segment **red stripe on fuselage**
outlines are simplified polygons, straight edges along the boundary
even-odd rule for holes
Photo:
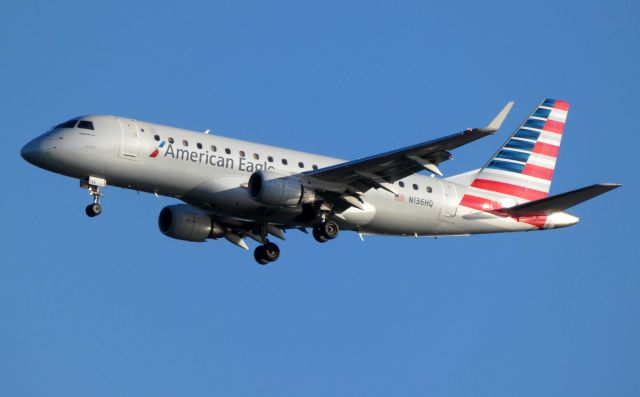
[[[499,202],[481,197],[465,194],[461,200],[460,205],[463,206],[481,211],[491,213],[495,215],[504,217],[507,213],[499,211],[502,207]],[[536,227],[541,228],[545,226],[547,215],[537,215],[535,216],[529,216],[514,218],[510,218],[516,221],[526,223]]]
[[[466,207],[488,212],[498,210],[503,206],[499,202],[492,200],[476,196],[465,194],[461,200],[460,205]]]
[[[541,228],[545,225],[547,217],[546,215],[541,215],[537,216],[524,216],[526,217],[512,218],[517,221],[525,223],[530,224],[539,228]]]
[[[545,192],[527,188],[525,187],[502,182],[484,179],[475,179],[471,185],[473,187],[509,195],[529,200],[535,200],[546,197],[549,195]],[[529,164],[524,167],[526,168]]]
[[[560,100],[556,100],[554,106],[552,107],[556,109],[568,111],[570,103],[567,101]]]
[[[538,141],[535,145],[532,151],[534,153],[540,154],[552,157],[557,158],[559,150],[559,146],[553,145]]]

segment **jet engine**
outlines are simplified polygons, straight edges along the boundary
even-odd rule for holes
[[[271,171],[256,171],[250,176],[248,184],[248,189],[250,197],[259,203],[271,206],[286,207],[294,207],[303,204],[315,201],[315,192],[310,189],[305,189],[301,182],[298,178],[281,174]]]
[[[209,238],[218,238],[224,236],[224,230],[220,225],[213,221],[209,215],[200,209],[184,204],[166,206],[162,209],[159,215],[158,224],[160,231],[166,236],[177,239],[195,242],[203,242]]]

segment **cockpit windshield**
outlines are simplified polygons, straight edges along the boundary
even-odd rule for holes
[[[64,128],[74,128],[78,120],[76,119],[73,119],[66,121],[55,126],[53,129]]]
[[[94,127],[92,121],[82,120],[78,123],[77,128],[81,128],[85,129],[94,130]]]
[[[77,119],[72,119],[59,124],[52,128],[52,130],[54,129],[69,128],[79,128],[91,130],[94,130],[94,127],[93,122],[86,120],[80,120],[76,118]]]

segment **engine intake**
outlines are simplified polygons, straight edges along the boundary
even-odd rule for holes
[[[256,171],[250,176],[248,184],[248,189],[250,197],[259,203],[271,206],[286,207],[294,207],[306,203],[315,201],[315,192],[310,189],[305,189],[300,180],[296,177],[284,175],[271,171]]]
[[[184,204],[165,206],[159,214],[158,225],[161,232],[166,236],[177,239],[195,242],[203,242],[209,238],[216,238],[221,237],[224,233],[223,228],[211,219],[209,215],[200,209]]]

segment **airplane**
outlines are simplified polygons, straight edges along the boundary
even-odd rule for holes
[[[223,238],[248,251],[247,238],[258,241],[253,257],[262,266],[280,258],[280,249],[269,237],[284,240],[286,230],[310,231],[320,244],[335,239],[341,230],[353,231],[361,235],[432,236],[454,236],[489,233],[554,229],[575,225],[580,219],[564,210],[621,186],[604,182],[549,197],[549,192],[570,103],[564,100],[544,99],[489,160],[481,168],[449,177],[443,176],[439,165],[452,158],[453,149],[496,133],[512,108],[514,102],[509,102],[486,127],[467,129],[451,135],[379,154],[350,161],[229,138],[210,133],[186,130],[112,115],[86,115],[63,122],[29,142],[21,150],[21,155],[28,162],[44,169],[80,180],[80,186],[88,191],[93,200],[84,210],[89,217],[102,214],[102,189],[108,185],[177,198],[184,203],[166,206],[159,212],[158,225],[161,232],[171,238],[195,242]]]

